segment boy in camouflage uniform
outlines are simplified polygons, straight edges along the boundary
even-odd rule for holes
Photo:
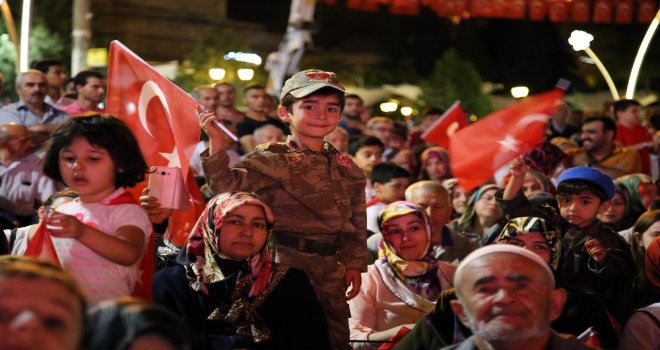
[[[348,310],[346,300],[354,297],[359,291],[361,283],[360,273],[366,271],[366,219],[364,195],[365,179],[362,170],[345,154],[339,152],[323,139],[337,127],[344,104],[344,87],[338,82],[334,73],[308,69],[292,76],[283,87],[278,114],[283,121],[289,124],[292,135],[284,142],[269,143],[261,145],[233,168],[228,167],[228,157],[224,151],[229,138],[213,124],[217,117],[209,113],[200,113],[200,124],[210,138],[209,150],[202,154],[202,162],[209,187],[216,193],[239,190],[252,192],[271,206],[276,218],[271,240],[276,261],[307,271],[326,313],[333,349],[349,349]]]

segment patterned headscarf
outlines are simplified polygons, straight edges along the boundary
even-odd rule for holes
[[[566,158],[566,154],[557,146],[549,142],[545,142],[538,145],[530,152],[522,156],[525,162],[525,163],[529,165],[531,168],[541,172],[548,176],[552,175],[556,168],[560,163],[560,162]]]
[[[381,232],[383,232],[383,238],[379,245],[379,262],[388,264],[394,276],[402,281],[418,294],[429,299],[435,298],[440,291],[440,287],[436,273],[435,266],[431,250],[431,236],[430,221],[425,211],[420,207],[412,202],[404,201],[398,201],[390,204],[383,209],[377,219],[378,225]],[[426,234],[427,242],[423,254],[414,260],[405,260],[397,253],[388,240],[385,228],[385,224],[390,220],[398,218],[410,214],[414,215],[422,219]]]
[[[226,258],[220,250],[219,239],[224,218],[234,210],[245,205],[256,205],[262,207],[269,225],[273,223],[273,214],[267,205],[251,194],[242,192],[229,192],[218,195],[210,200],[206,208],[198,220],[189,237],[184,248],[188,259],[186,266],[188,271],[192,289],[208,294],[207,284],[224,280],[225,276],[217,264],[214,256]],[[268,282],[271,263],[265,241],[264,246],[259,253],[247,259],[251,268],[251,273],[255,279],[249,296],[260,295]]]
[[[498,239],[497,242],[507,241],[513,237],[529,233],[538,232],[544,237],[550,248],[551,254],[549,265],[555,270],[557,269],[561,253],[561,242],[559,238],[559,232],[553,225],[541,218],[537,217],[517,217],[510,220],[502,230]]]
[[[641,214],[647,210],[642,203],[639,188],[640,184],[651,184],[655,183],[653,177],[640,173],[630,174],[622,176],[616,179],[615,184],[625,187],[629,195],[629,203],[628,212],[634,219],[638,218]]]
[[[450,166],[450,160],[448,152],[444,148],[435,146],[427,148],[423,151],[419,157],[420,162],[419,180],[425,180],[430,179],[425,169],[427,165],[428,160],[432,158],[436,158],[446,165],[447,172],[444,174],[443,179],[438,179],[441,180],[448,179],[453,177]]]

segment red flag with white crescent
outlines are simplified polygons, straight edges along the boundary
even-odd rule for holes
[[[170,220],[168,228],[168,237],[175,245],[182,246],[204,207],[199,189],[189,168],[190,160],[200,137],[201,129],[195,112],[198,104],[194,99],[169,80],[161,75],[142,59],[118,41],[111,42],[108,71],[107,112],[123,120],[135,134],[143,154],[149,166],[168,166],[181,168],[192,202],[186,211],[175,211]],[[148,184],[144,181],[131,190],[134,196],[139,196],[143,188]]]
[[[29,241],[24,255],[52,262],[58,266],[61,266],[58,256],[51,238],[46,226],[46,220],[41,220],[38,225],[34,235]]]
[[[448,108],[445,113],[436,120],[434,122],[421,136],[424,140],[444,148],[448,150],[450,145],[449,140],[458,130],[467,126],[466,114],[463,110],[460,104],[460,101],[457,101]]]
[[[556,88],[550,91],[526,98],[515,104],[499,110],[456,132],[450,140],[450,159],[452,172],[459,182],[460,187],[468,191],[482,184],[493,176],[496,170],[507,164],[516,157],[530,151],[543,140],[546,126],[551,114],[564,95],[564,89]]]

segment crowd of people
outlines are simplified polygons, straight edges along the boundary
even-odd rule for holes
[[[227,83],[196,87],[190,95],[198,101],[197,113],[202,133],[190,165],[207,205],[181,247],[163,240],[172,214],[147,187],[137,199],[129,191],[150,174],[134,133],[118,118],[103,114],[104,77],[88,70],[74,76],[70,93],[63,91],[68,78],[61,61],[39,61],[15,80],[19,100],[0,109],[0,245],[0,349],[492,349],[657,349],[660,345],[660,199],[658,192],[660,116],[633,100],[614,101],[609,109],[581,115],[560,103],[550,118],[544,140],[476,188],[464,188],[452,170],[449,151],[420,137],[445,111],[430,107],[416,126],[372,114],[358,95],[348,94],[333,72],[302,70],[287,80],[279,96],[270,96],[264,86],[251,85],[242,90],[244,109],[236,107],[237,90]],[[218,123],[239,136],[235,143]]]

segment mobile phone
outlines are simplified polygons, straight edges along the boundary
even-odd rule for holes
[[[182,174],[181,169],[177,167],[153,166],[150,169],[149,182],[148,186],[149,190],[149,195],[157,198],[162,208],[181,210],[187,209],[190,197],[185,187]]]

